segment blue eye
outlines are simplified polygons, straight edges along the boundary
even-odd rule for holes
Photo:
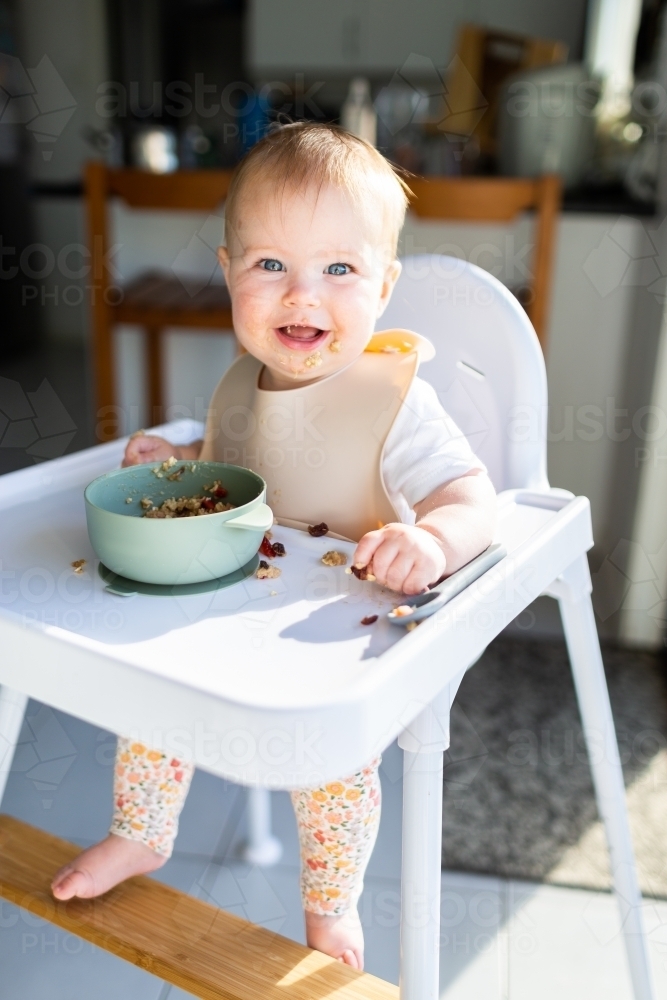
[[[335,275],[344,275],[350,273],[351,269],[348,264],[339,263],[335,263],[328,266],[325,273]]]
[[[265,259],[260,262],[260,267],[268,271],[276,272],[285,270],[283,264],[279,261],[275,259]]]

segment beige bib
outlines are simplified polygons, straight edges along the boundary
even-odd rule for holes
[[[279,522],[299,527],[326,522],[332,533],[357,541],[367,532],[399,518],[387,494],[382,477],[382,457],[385,441],[415,376],[420,356],[432,356],[431,343],[408,331],[391,331],[374,336],[365,352],[348,367],[309,385],[273,392],[258,388],[263,364],[248,353],[237,359],[220,381],[211,400],[201,458],[240,465],[256,472],[267,481],[267,502]]]

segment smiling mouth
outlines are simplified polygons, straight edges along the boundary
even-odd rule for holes
[[[299,350],[311,352],[318,347],[319,347],[330,331],[309,326],[299,325],[288,325],[275,329],[276,336],[282,344],[293,350]]]

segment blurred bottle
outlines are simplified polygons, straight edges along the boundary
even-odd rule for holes
[[[341,125],[348,131],[375,146],[377,137],[377,116],[371,98],[369,80],[359,77],[351,80],[347,97],[341,108]]]

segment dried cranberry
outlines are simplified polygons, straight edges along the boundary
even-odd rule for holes
[[[275,553],[274,552],[273,547],[269,539],[264,536],[260,545],[259,550],[260,553],[268,558],[273,558]]]
[[[349,569],[352,574],[358,579],[362,581],[368,580],[373,581],[375,580],[375,576],[369,571],[369,567],[365,566],[360,568],[353,564]]]
[[[214,492],[214,496],[221,499],[228,495],[228,491],[223,487],[217,487]]]
[[[321,537],[327,534],[329,530],[328,525],[324,522],[320,522],[322,523],[312,526],[308,526],[308,531],[311,536],[316,537]]]
[[[281,557],[287,553],[283,544],[279,542],[272,543],[273,555]]]
[[[202,500],[201,505],[205,509],[210,511],[215,509],[215,503],[212,499],[206,498]]]
[[[375,623],[378,619],[378,614],[366,616],[362,618],[360,624],[367,626]]]

